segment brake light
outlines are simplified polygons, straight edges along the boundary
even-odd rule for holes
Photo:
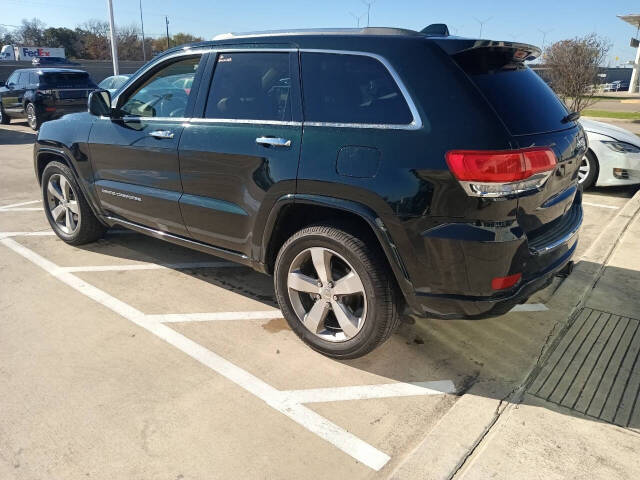
[[[517,284],[520,280],[522,276],[522,273],[518,273],[516,274],[504,277],[495,277],[492,281],[492,286],[493,290],[501,290],[509,288]]]
[[[446,155],[446,161],[453,175],[458,179],[469,195],[498,197],[537,188],[545,182],[555,167],[556,163],[556,156],[550,148],[528,148],[519,150],[497,151],[483,151],[461,150],[449,151]]]

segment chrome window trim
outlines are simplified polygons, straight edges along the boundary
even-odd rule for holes
[[[287,121],[267,120],[245,119],[228,119],[208,118],[204,118],[194,117],[188,120],[190,124],[207,123],[220,123],[243,124],[256,124],[269,125],[292,126],[302,126],[304,122],[294,121]]]
[[[214,46],[194,49],[187,48],[162,58],[161,62],[183,56],[198,54],[236,52],[240,53],[247,52],[260,52],[271,53],[284,52],[317,53],[364,56],[372,58],[378,61],[386,68],[402,94],[412,115],[413,120],[408,124],[377,124],[355,123],[295,121],[286,121],[243,119],[212,119],[196,117],[190,118],[152,117],[135,117],[135,119],[144,119],[150,121],[160,121],[177,120],[190,123],[220,123],[307,126],[342,128],[396,129],[403,130],[417,130],[423,128],[423,122],[415,104],[400,76],[386,58],[376,53],[351,50],[276,48],[260,48],[224,47],[218,48]],[[156,67],[161,61],[151,64],[136,76],[134,80],[143,76],[151,69]],[[112,105],[117,105],[120,98],[127,90],[123,90],[112,100]]]
[[[345,128],[362,128],[385,129],[395,129],[416,130],[422,128],[423,123],[416,106],[408,92],[402,80],[396,71],[386,58],[378,54],[370,52],[343,50],[319,49],[300,49],[300,53],[319,53],[343,55],[349,55],[364,56],[372,58],[378,61],[386,68],[402,94],[409,109],[412,115],[413,119],[409,124],[376,124],[354,123],[320,122],[311,122],[305,121],[303,125]]]
[[[117,117],[117,118],[105,116],[100,116],[99,119],[102,120],[115,120],[125,122],[147,121],[152,122],[169,122],[171,121],[177,123],[188,123],[191,119],[184,117],[153,117],[135,116],[131,116]]]

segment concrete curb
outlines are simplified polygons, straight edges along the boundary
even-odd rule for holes
[[[419,445],[389,474],[388,478],[396,480],[420,479],[449,480],[464,472],[474,458],[478,455],[500,417],[514,405],[520,402],[528,386],[535,378],[544,362],[571,323],[575,315],[584,305],[589,295],[601,276],[608,261],[631,222],[640,212],[640,191],[638,191],[609,223],[577,263],[573,272],[556,290],[547,305],[554,324],[540,353],[519,387],[502,400],[488,398],[473,394],[473,388],[462,396],[425,437]]]

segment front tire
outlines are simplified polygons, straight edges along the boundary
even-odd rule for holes
[[[277,299],[285,318],[295,333],[314,350],[331,357],[344,359],[361,357],[387,340],[399,324],[396,303],[396,291],[392,275],[381,251],[362,239],[360,232],[353,233],[340,226],[318,225],[302,229],[289,238],[281,248],[276,260],[274,280]]]
[[[4,111],[4,110],[0,104],[0,124],[5,125],[9,124],[10,122],[10,117],[8,117]]]
[[[27,103],[25,110],[26,112],[28,125],[35,131],[39,130],[42,122],[33,103]]]
[[[583,158],[579,167],[578,176],[578,182],[582,185],[584,190],[585,190],[591,187],[595,184],[597,178],[599,167],[597,159],[595,155],[592,151],[588,150],[583,157]]]
[[[46,165],[42,175],[42,191],[45,214],[52,228],[59,238],[71,245],[79,245],[92,242],[102,237],[106,229],[99,221],[94,214],[83,195],[69,167],[61,162],[53,161]]]

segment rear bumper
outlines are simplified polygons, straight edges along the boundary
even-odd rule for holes
[[[409,304],[415,315],[429,317],[479,319],[503,314],[549,284],[554,276],[565,267],[574,255],[582,222],[582,208],[579,195],[567,213],[550,228],[530,238],[516,226],[510,226],[508,235],[503,231],[491,240],[482,237],[475,229],[468,226],[464,228],[457,227],[455,240],[449,239],[451,250],[457,252],[458,264],[449,264],[449,271],[441,271],[439,275],[448,279],[447,286],[458,291],[450,293],[417,288]],[[495,292],[488,288],[493,278],[510,275],[522,272],[522,280],[511,289]],[[425,240],[443,252],[443,240],[440,236],[435,243],[432,238]],[[478,292],[478,295],[467,295],[463,288],[468,292]]]

